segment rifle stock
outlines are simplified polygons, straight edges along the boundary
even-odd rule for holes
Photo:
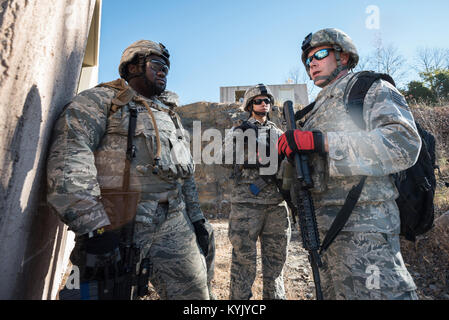
[[[303,245],[309,254],[308,258],[311,265],[312,269],[316,292],[316,300],[323,300],[319,271],[319,267],[322,265],[319,253],[320,246],[320,242],[315,213],[313,201],[310,190],[313,186],[313,182],[310,175],[310,171],[308,161],[308,156],[304,154],[295,154],[293,160],[295,168],[295,178],[292,184],[292,191],[293,201],[296,205]],[[286,101],[283,106],[283,114],[288,130],[296,130],[296,125],[292,101]]]

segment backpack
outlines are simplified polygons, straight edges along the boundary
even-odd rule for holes
[[[433,135],[424,129],[415,120],[415,124],[422,141],[422,146],[416,163],[411,167],[403,171],[393,175],[395,184],[399,192],[399,196],[396,200],[400,214],[401,228],[400,235],[404,236],[406,240],[415,241],[416,236],[423,234],[432,228],[434,219],[434,197],[436,186],[435,167],[435,139]],[[363,102],[367,92],[374,82],[380,79],[387,81],[395,87],[395,82],[389,75],[372,72],[362,72],[359,75],[349,94],[347,103],[348,111],[354,121],[361,129],[367,128],[362,118]],[[394,101],[402,97],[393,96]]]
[[[422,141],[422,146],[416,163],[411,167],[393,175],[394,181],[400,196],[395,200],[399,209],[401,226],[400,235],[405,237],[408,241],[415,241],[417,236],[423,234],[428,231],[433,227],[434,215],[434,197],[436,186],[435,167],[435,139],[433,135],[421,127],[416,121],[415,123]],[[387,74],[376,73],[371,71],[366,71],[358,73],[356,81],[349,92],[344,94],[348,97],[346,108],[349,114],[358,127],[364,130],[366,125],[363,119],[363,103],[366,95],[369,89],[375,81],[382,79],[390,83],[395,86],[394,80]],[[326,250],[344,226],[356,204],[360,196],[366,177],[363,177],[358,185],[354,186],[349,193],[342,208],[335,219],[323,241],[321,251]],[[398,94],[392,98],[402,104],[403,97]],[[295,118],[301,118],[313,108],[313,106],[307,111],[305,110]]]

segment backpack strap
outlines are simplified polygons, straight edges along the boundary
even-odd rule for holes
[[[343,206],[337,214],[330,228],[326,234],[321,246],[320,254],[326,250],[334,240],[340,231],[342,230],[359,199],[364,185],[367,177],[364,175],[358,185],[352,187],[346,198]]]
[[[360,73],[357,77],[356,81],[350,90],[348,98],[347,109],[352,119],[362,131],[366,129],[366,125],[363,119],[363,105],[366,94],[374,82],[380,79],[386,80],[395,86],[394,80],[388,75],[366,71]],[[343,206],[337,214],[330,228],[326,234],[320,249],[320,254],[328,249],[328,248],[346,224],[359,199],[365,183],[367,176],[363,176],[358,184],[351,189],[346,198]]]
[[[302,109],[296,112],[295,115],[295,121],[298,121],[303,119],[306,115],[312,111],[316,103],[315,101],[314,101]]]
[[[352,119],[360,129],[364,130],[366,129],[366,125],[363,119],[363,106],[364,100],[368,91],[376,80],[382,79],[390,83],[395,86],[394,80],[387,74],[377,73],[370,71],[365,71],[359,73],[356,77],[356,82],[352,86],[349,94],[345,93],[345,97],[348,96],[346,107],[347,111],[350,115]]]

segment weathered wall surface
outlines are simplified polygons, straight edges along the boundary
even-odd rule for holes
[[[233,186],[233,181],[229,178],[231,174],[231,170],[222,166],[217,164],[208,165],[196,162],[195,178],[199,191],[199,198],[202,209],[208,218],[227,218],[230,211],[230,193]],[[201,135],[206,129],[214,128],[219,130],[223,139],[225,135],[225,129],[229,129],[247,119],[249,114],[242,111],[238,103],[231,104],[204,102],[199,102],[177,108],[176,111],[181,117],[184,128],[189,131],[192,138],[193,132],[193,121],[201,121]],[[274,107],[270,114],[270,119],[283,129],[281,108]],[[202,151],[212,141],[202,141]],[[195,155],[194,150],[191,152]]]
[[[19,0],[0,0],[0,31],[2,40],[0,46],[0,139],[0,299],[45,299],[53,297],[58,284],[54,282],[63,271],[57,261],[67,254],[64,248],[66,230],[56,217],[49,213],[45,205],[45,163],[50,133],[55,119],[63,107],[74,94],[77,87],[91,18],[96,0],[77,1],[73,0],[43,1]]]

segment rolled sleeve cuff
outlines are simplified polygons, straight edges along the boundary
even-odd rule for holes
[[[189,215],[188,213],[191,222],[194,223],[203,219],[206,220],[206,219],[202,211],[203,210],[197,210],[194,212],[189,212]]]
[[[68,224],[70,230],[74,232],[79,236],[93,231],[97,229],[105,226],[110,225],[110,221],[104,209],[98,209],[82,215]]]

